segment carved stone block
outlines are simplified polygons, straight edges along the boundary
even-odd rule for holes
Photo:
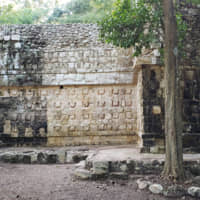
[[[33,137],[33,131],[31,127],[27,128],[25,130],[25,137]]]

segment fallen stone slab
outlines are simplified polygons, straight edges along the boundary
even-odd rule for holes
[[[85,180],[92,179],[92,175],[91,171],[84,169],[76,169],[73,174],[75,178],[82,180]]]

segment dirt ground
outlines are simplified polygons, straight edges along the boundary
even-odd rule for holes
[[[145,189],[145,191],[141,191],[137,189],[136,181],[132,179],[128,181],[117,180],[93,181],[81,181],[73,179],[71,175],[76,166],[72,165],[24,165],[4,164],[0,164],[0,200],[160,200],[169,199],[158,195],[153,195]],[[187,200],[192,198],[186,197],[181,198]]]

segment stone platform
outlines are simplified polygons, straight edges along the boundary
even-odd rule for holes
[[[0,162],[5,161],[4,158],[8,156],[8,157],[13,158],[27,156],[37,156],[41,154],[47,155],[51,157],[51,156],[55,155],[56,158],[55,163],[65,164],[67,163],[78,162],[75,160],[74,162],[72,157],[85,156],[85,159],[89,162],[111,162],[131,160],[139,161],[148,163],[154,160],[159,160],[160,162],[164,162],[164,154],[141,153],[140,154],[141,149],[135,145],[121,145],[119,146],[82,146],[70,147],[66,147],[58,148],[60,147],[50,148],[44,147],[32,148],[28,147],[18,148],[13,147],[9,148],[0,148]],[[200,162],[200,154],[193,154],[187,153],[189,154],[184,154],[184,161],[191,161]],[[19,161],[19,163],[22,161],[15,159],[16,163]],[[12,162],[12,158],[10,161],[8,158],[7,162]],[[63,156],[62,160],[58,159]],[[46,164],[50,164],[47,161]],[[33,162],[29,164],[34,164]]]
[[[136,146],[130,145],[124,146],[84,146],[74,147],[66,148],[68,147],[58,148],[0,148],[0,162],[12,163],[35,164],[62,164],[77,163],[76,166],[77,168],[74,172],[74,176],[81,179],[93,179],[111,176],[111,177],[115,178],[128,178],[132,174],[159,174],[162,170],[164,163],[164,154],[154,154],[140,153],[140,148]],[[184,167],[188,170],[195,175],[200,175],[200,154],[184,154]]]

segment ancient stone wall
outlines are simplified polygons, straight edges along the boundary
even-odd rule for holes
[[[200,58],[200,38],[199,40],[200,32],[200,6],[184,0],[179,2],[180,4],[179,8],[187,25],[187,29],[186,36],[185,40],[182,45],[184,54],[180,59],[181,71],[181,91],[183,99],[182,103],[183,134],[183,143],[185,150],[192,151],[200,151],[199,145],[200,143]],[[153,65],[143,65],[143,96],[144,129],[144,134],[142,135],[144,148],[144,151],[149,151],[153,152],[164,151],[164,68],[160,66]]]
[[[68,24],[66,25],[40,25],[0,26],[0,141],[8,145],[45,145],[54,146],[96,144],[131,144],[136,143],[144,146],[144,150],[155,152],[164,147],[164,86],[163,67],[159,66],[157,57],[159,54],[157,49],[146,50],[146,54],[136,59],[132,58],[133,50],[117,48],[99,41],[98,36],[98,29],[96,25],[88,24]],[[192,146],[198,149],[200,138],[200,81],[200,42],[199,38],[200,32],[199,22],[200,18],[200,12],[199,5],[195,6],[191,3],[185,5],[185,1],[180,1],[180,9],[188,26],[186,42],[183,46],[187,57],[181,57],[182,75],[182,88],[183,102],[182,111],[184,126],[184,146],[188,148]]]
[[[137,88],[132,85],[122,85],[118,86],[90,86],[88,87],[84,86],[59,89],[55,89],[51,91],[48,97],[48,110],[47,114],[49,123],[48,130],[49,144],[53,145],[58,143],[61,145],[66,144],[70,145],[77,144],[75,145],[84,144],[114,144],[133,143],[138,141],[138,137],[137,132],[138,132],[137,121],[137,95],[136,97]],[[62,140],[59,140],[61,136]]]
[[[200,3],[198,4],[194,3],[193,4],[191,0],[183,0],[179,1],[179,9],[184,21],[186,22],[187,26],[186,37],[182,43],[183,48],[184,52],[184,58],[182,58],[182,65],[187,66],[200,66],[200,41],[199,37],[200,31],[200,22],[199,24],[200,18]]]
[[[0,108],[1,112],[0,117],[0,128],[1,140],[10,144],[45,144],[53,146],[92,144],[114,144],[141,143],[140,136],[142,127],[139,118],[142,116],[138,114],[139,104],[142,90],[138,90],[140,81],[138,78],[140,70],[133,72],[132,51],[131,49],[126,50],[113,47],[102,43],[98,41],[98,28],[94,25],[73,24],[69,25],[50,25],[38,26],[34,25],[16,26],[0,26],[0,33]]]
[[[163,74],[164,68],[160,66],[147,66],[143,65],[143,83],[144,91],[143,95],[144,121],[144,126],[143,143],[147,151],[151,150],[152,152],[160,150],[163,150],[164,144],[164,80]],[[200,67],[196,66],[196,67],[183,66],[181,70],[182,72],[181,91],[183,99],[179,102],[182,106],[183,133],[183,142],[184,148],[190,151],[200,151],[199,147],[200,139]]]
[[[73,85],[106,84],[120,84],[129,83],[133,80],[132,65],[132,49],[125,50],[106,45],[98,41],[98,28],[94,25],[69,24],[71,25],[46,25],[38,26],[34,25],[14,26],[0,26],[0,61],[1,70],[0,75],[1,86],[24,86],[43,85],[47,86],[54,85]]]

